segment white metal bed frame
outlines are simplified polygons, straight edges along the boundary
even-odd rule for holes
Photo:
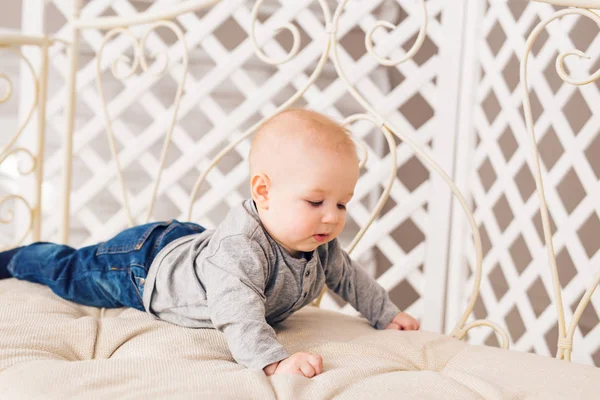
[[[70,63],[67,85],[68,98],[66,107],[61,241],[67,243],[69,236],[69,219],[72,172],[72,144],[74,125],[78,38],[80,31],[91,28],[107,31],[97,54],[97,88],[102,101],[103,110],[111,151],[118,169],[117,173],[130,226],[134,224],[116,148],[112,123],[104,95],[101,67],[104,47],[109,40],[118,35],[128,35],[134,45],[134,59],[129,61],[123,56],[112,63],[112,74],[119,79],[124,79],[136,72],[137,68],[157,74],[164,74],[169,68],[168,54],[163,54],[162,68],[157,68],[155,62],[149,65],[145,52],[145,43],[149,32],[159,27],[166,27],[176,35],[183,49],[183,76],[178,86],[168,130],[163,145],[160,160],[145,221],[150,219],[177,115],[188,67],[187,49],[182,31],[171,19],[188,12],[208,8],[220,0],[187,0],[163,12],[144,12],[131,17],[105,17],[86,19],[79,17],[80,0],[75,0],[73,8],[73,16],[71,21],[72,39],[69,43],[46,36],[0,35],[0,49],[7,49],[18,55],[24,62],[34,78],[35,99],[24,121],[0,152],[0,163],[16,153],[24,153],[31,161],[31,168],[19,170],[21,175],[34,175],[35,187],[31,202],[19,195],[7,195],[0,199],[0,207],[10,200],[21,201],[29,211],[29,224],[23,235],[6,247],[13,247],[23,242],[29,236],[34,241],[40,240],[41,212],[46,95],[48,64],[48,48],[58,42],[69,47]],[[498,337],[501,347],[508,348],[508,335],[500,325],[485,320],[467,321],[473,310],[479,292],[482,272],[482,248],[479,230],[467,203],[454,182],[435,161],[422,146],[403,134],[379,114],[355,88],[347,77],[337,53],[338,39],[336,35],[340,16],[349,0],[341,0],[332,15],[324,0],[318,0],[326,22],[326,35],[323,52],[306,85],[279,107],[277,111],[293,105],[314,82],[322,71],[327,60],[331,60],[339,77],[343,80],[349,92],[364,109],[366,113],[349,116],[343,123],[349,124],[359,120],[369,121],[381,130],[385,136],[391,153],[391,173],[388,185],[380,197],[368,223],[358,232],[347,250],[352,252],[388,199],[397,167],[396,162],[394,135],[409,145],[424,164],[439,174],[449,186],[467,215],[473,236],[476,254],[475,282],[469,302],[450,335],[463,340],[469,330],[478,326],[487,326],[493,329]],[[556,5],[579,7],[560,10],[551,17],[539,23],[528,38],[526,50],[522,58],[520,75],[523,90],[525,118],[531,141],[532,155],[535,167],[535,181],[541,205],[542,221],[553,283],[559,330],[557,358],[570,360],[575,329],[583,312],[600,280],[600,274],[596,276],[579,303],[567,330],[550,227],[528,93],[527,76],[527,60],[533,44],[540,33],[553,21],[564,16],[577,14],[592,19],[600,26],[600,16],[589,9],[600,8],[600,0],[536,0]],[[427,9],[424,0],[420,0],[424,20],[415,43],[403,58],[392,60],[377,56],[372,43],[373,32],[380,27],[394,29],[393,24],[379,20],[365,36],[365,48],[381,65],[393,66],[412,58],[423,44],[427,27]],[[257,56],[266,63],[274,65],[287,62],[296,56],[300,47],[300,33],[292,23],[281,27],[293,35],[293,46],[284,58],[275,60],[265,55],[260,45],[275,32],[258,39],[255,30],[258,12],[264,0],[257,0],[253,8],[251,39]],[[187,217],[192,220],[193,206],[201,186],[210,170],[233,148],[253,133],[260,122],[254,125],[219,153],[196,181],[189,202]],[[32,119],[37,108],[37,154],[15,144],[25,128]],[[560,54],[556,60],[556,70],[563,81],[576,85],[586,84],[600,78],[600,70],[584,80],[574,80],[564,70],[563,61],[568,55],[587,56],[578,50]],[[41,51],[39,73],[20,50],[20,46],[36,46]],[[12,96],[12,83],[6,75],[0,74],[8,88],[0,103],[7,101]],[[130,29],[141,24],[149,27],[139,40]],[[10,212],[8,218],[0,219],[1,223],[10,224],[13,216]],[[131,63],[124,73],[120,72],[124,60]]]

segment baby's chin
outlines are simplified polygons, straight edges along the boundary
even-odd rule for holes
[[[315,241],[313,238],[312,243],[302,243],[295,246],[283,246],[291,253],[310,253],[314,252],[317,248],[327,244],[336,238],[336,236],[331,236],[322,241]]]
[[[306,246],[302,249],[297,250],[299,251],[306,252],[312,252],[316,250],[318,248],[324,245],[326,245],[330,242],[336,238],[327,238],[327,239],[321,242],[311,243],[312,244]]]

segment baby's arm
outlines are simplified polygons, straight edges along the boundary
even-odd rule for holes
[[[250,242],[246,238],[233,237],[222,240],[218,251],[202,263],[201,271],[202,281],[206,290],[209,310],[214,327],[223,333],[233,356],[237,362],[250,368],[263,369],[267,375],[283,373],[298,373],[311,378],[322,370],[322,361],[319,356],[306,353],[296,353],[290,357],[284,347],[277,341],[275,331],[266,321],[264,288],[267,276],[265,269],[268,264],[265,255],[257,244]]]
[[[251,368],[263,368],[271,363],[286,359],[289,355],[282,345],[277,341],[275,331],[265,320],[264,298],[261,292],[252,283],[221,268],[209,261],[211,271],[207,271],[206,275],[211,277],[204,280],[211,319],[215,328],[224,333],[229,348],[236,362]]]
[[[418,323],[413,317],[400,311],[396,305],[390,300],[388,294],[375,280],[365,273],[361,267],[352,261],[348,255],[341,247],[337,239],[328,244],[328,251],[325,269],[327,286],[337,294],[347,301],[365,317],[369,320],[376,329],[395,328],[418,329]],[[402,327],[398,324],[392,325],[397,322],[402,322]]]

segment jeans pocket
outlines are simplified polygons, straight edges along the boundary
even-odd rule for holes
[[[100,243],[97,248],[96,255],[125,253],[140,250],[153,232],[158,228],[167,226],[173,221],[169,221],[165,222],[158,222],[141,225],[124,230],[108,241]]]

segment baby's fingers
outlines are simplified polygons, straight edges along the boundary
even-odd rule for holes
[[[419,328],[419,324],[416,320],[411,322],[404,324],[403,330],[418,330]]]
[[[391,323],[387,325],[385,329],[398,330],[402,330],[402,327],[399,325],[393,322],[391,322]]]
[[[303,362],[300,366],[300,370],[305,377],[310,378],[311,378],[317,374],[314,367],[308,362]]]
[[[308,361],[312,366],[314,368],[315,372],[317,375],[323,372],[323,361],[322,356],[321,356],[317,354],[311,354],[311,355],[308,360]]]

